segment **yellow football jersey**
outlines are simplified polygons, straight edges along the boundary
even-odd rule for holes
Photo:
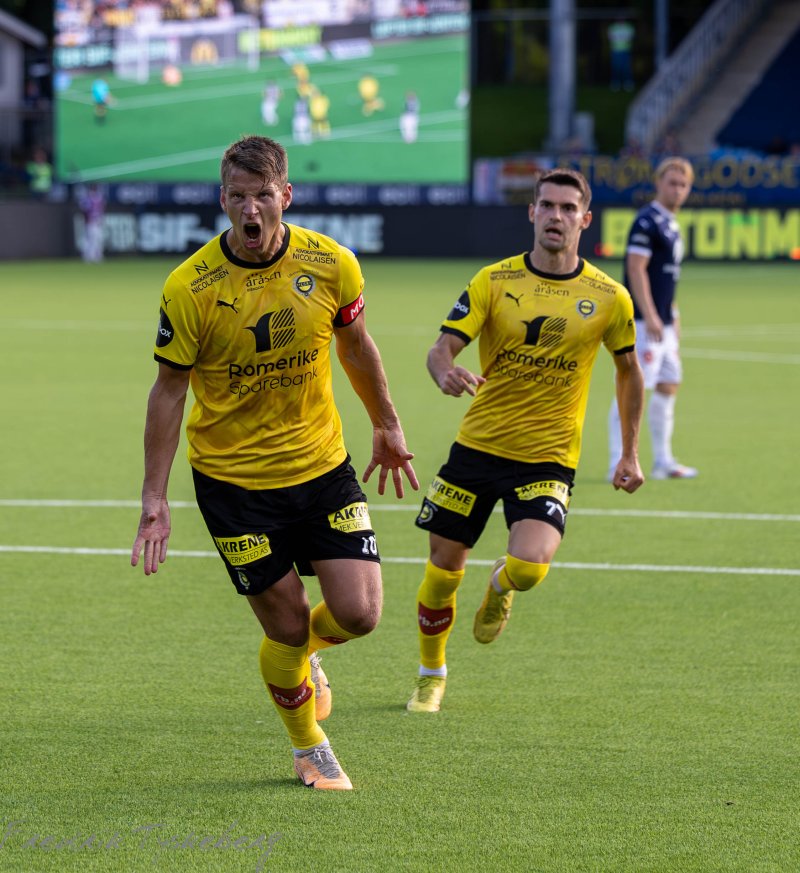
[[[471,280],[440,328],[469,342],[479,335],[479,352],[482,374],[488,380],[479,388],[456,437],[460,444],[495,455],[525,462],[551,461],[575,469],[580,455],[582,430],[593,364],[601,342],[614,354],[633,350],[635,343],[632,300],[625,288],[582,259],[573,275],[559,276],[536,272],[527,252],[484,268]]]
[[[195,401],[187,422],[190,464],[204,474],[250,489],[281,487],[308,481],[334,468],[347,457],[332,389],[330,350],[334,327],[350,324],[363,309],[363,277],[355,255],[329,237],[287,223],[282,248],[270,262],[257,263],[240,260],[231,251],[222,233],[184,262],[167,278],[162,295],[159,329],[155,349],[155,360],[190,371]]]

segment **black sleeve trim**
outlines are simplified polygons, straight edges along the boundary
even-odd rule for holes
[[[443,333],[451,334],[460,338],[468,345],[472,340],[468,335],[454,328],[443,326],[440,328],[440,332]]]
[[[162,363],[176,370],[185,371],[189,371],[193,369],[193,365],[182,365],[174,362],[158,355],[159,354],[154,354],[154,358],[158,363]]]
[[[628,346],[630,347],[625,347],[614,351],[614,355],[621,355],[629,353],[635,351],[635,346]]]

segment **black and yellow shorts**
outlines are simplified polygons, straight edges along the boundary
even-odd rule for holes
[[[462,543],[471,548],[478,541],[498,500],[502,500],[507,528],[520,519],[541,520],[557,528],[563,537],[575,470],[555,463],[525,463],[503,458],[453,443],[448,459],[430,485],[415,523],[418,527],[448,539]]]
[[[348,457],[341,465],[313,480],[284,488],[252,490],[209,477],[193,468],[193,475],[197,502],[206,524],[237,592],[244,595],[258,594],[285,576],[294,565],[300,575],[314,575],[311,561],[345,558],[380,562],[375,535],[371,525],[365,494],[360,487]]]

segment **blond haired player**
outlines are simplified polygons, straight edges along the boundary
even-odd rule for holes
[[[229,146],[221,163],[221,204],[232,225],[171,272],[164,286],[155,356],[160,368],[149,398],[145,431],[145,470],[140,524],[131,555],[135,567],[144,549],[144,573],[150,575],[165,560],[171,527],[166,488],[178,443],[187,390],[191,382],[195,400],[188,421],[189,456],[199,508],[236,591],[247,599],[263,629],[259,663],[266,688],[290,737],[296,773],[306,786],[336,790],[353,788],[318,723],[330,712],[330,691],[315,652],[370,633],[380,618],[382,593],[378,549],[365,497],[349,461],[332,392],[330,354],[332,346],[373,424],[373,452],[363,480],[380,467],[378,492],[382,494],[390,471],[398,497],[403,495],[402,471],[418,487],[401,427],[391,400],[378,350],[366,330],[362,275],[354,253],[329,238],[281,220],[292,199],[286,154],[279,142],[251,135]],[[312,610],[299,574],[318,576],[323,598]]]
[[[674,457],[672,444],[676,397],[682,378],[682,366],[679,350],[679,320],[675,299],[684,247],[676,214],[689,196],[694,178],[692,165],[682,157],[670,157],[661,161],[655,172],[656,198],[639,211],[629,232],[625,263],[624,281],[633,296],[637,335],[636,350],[644,373],[645,389],[652,391],[647,412],[654,463],[649,477],[657,480],[694,478],[699,474],[696,468],[680,464]],[[613,472],[620,454],[619,414],[616,402],[612,402],[609,417],[609,478]]]
[[[445,647],[456,617],[456,592],[462,580],[470,550],[479,539],[497,501],[502,500],[509,534],[506,554],[495,563],[472,629],[477,642],[486,644],[495,640],[507,623],[515,593],[533,588],[544,579],[563,536],[581,445],[581,438],[592,369],[601,343],[611,352],[616,368],[616,387],[622,421],[623,453],[614,473],[614,488],[633,493],[643,482],[636,449],[643,394],[642,374],[634,351],[635,337],[632,303],[627,290],[577,255],[581,232],[591,223],[589,187],[581,173],[558,168],[541,175],[528,214],[534,226],[533,250],[483,268],[470,282],[443,323],[440,336],[428,355],[428,368],[439,389],[448,396],[474,395],[448,457],[428,490],[415,524],[429,533],[430,555],[417,597],[420,666],[416,686],[406,708],[413,712],[438,712],[444,694],[447,674]],[[473,373],[454,361],[467,344],[479,337],[481,374]]]

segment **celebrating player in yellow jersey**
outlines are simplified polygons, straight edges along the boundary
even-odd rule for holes
[[[418,594],[418,631],[421,663],[417,683],[407,707],[411,712],[437,712],[444,694],[447,672],[444,650],[456,616],[456,591],[463,577],[469,552],[478,540],[497,501],[502,500],[509,533],[507,554],[495,563],[485,595],[475,617],[473,632],[478,643],[491,643],[506,626],[515,592],[529,590],[544,579],[562,538],[577,464],[592,368],[601,342],[612,353],[616,368],[616,390],[620,410],[623,450],[613,478],[613,487],[632,493],[644,482],[638,459],[638,433],[643,401],[643,377],[636,357],[632,300],[627,290],[578,256],[579,237],[591,222],[589,185],[579,172],[558,168],[540,176],[528,216],[534,227],[533,250],[484,268],[471,281],[443,323],[440,336],[428,354],[428,369],[444,395],[474,395],[449,456],[428,490],[415,524],[430,533],[430,555]],[[478,335],[482,374],[476,374],[454,363],[458,354]]]
[[[377,348],[365,327],[362,273],[354,254],[330,238],[281,221],[292,199],[286,152],[280,144],[266,137],[248,136],[229,146],[221,161],[221,204],[232,225],[179,266],[164,283],[155,355],[160,368],[149,398],[145,431],[145,471],[140,525],[131,555],[134,567],[144,549],[144,574],[154,573],[165,559],[171,527],[166,487],[177,447],[188,385],[196,398],[188,420],[189,455],[199,508],[236,591],[247,598],[264,631],[259,660],[264,682],[291,739],[296,773],[304,784],[319,789],[352,789],[318,722],[329,715],[331,693],[316,652],[369,633],[378,623],[382,597],[378,549],[365,498],[349,461],[332,392],[330,356],[331,344],[373,424],[373,453],[362,480],[379,468],[379,493],[383,494],[390,470],[398,497],[404,495],[401,471],[418,487]],[[312,610],[299,574],[318,576],[323,598]]]

